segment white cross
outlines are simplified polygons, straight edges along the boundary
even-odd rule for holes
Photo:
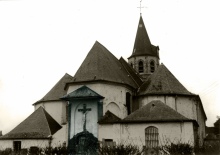
[[[140,0],[140,7],[136,7],[139,8],[140,8],[140,14],[143,14],[141,12],[141,8],[145,8],[147,7],[142,7],[141,4],[142,0]]]

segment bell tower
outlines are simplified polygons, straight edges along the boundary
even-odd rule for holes
[[[159,55],[159,46],[155,46],[151,44],[149,37],[142,18],[142,16],[140,13],[140,17],[137,30],[135,41],[133,49],[132,54],[128,59],[128,63],[139,73],[143,80],[146,80],[148,76],[152,74],[157,68],[158,67],[160,62],[158,61],[160,60]]]

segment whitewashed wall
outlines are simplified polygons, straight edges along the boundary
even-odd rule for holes
[[[49,140],[45,139],[46,140],[42,139],[44,140],[29,140],[21,139],[18,139],[14,140],[0,140],[0,149],[4,149],[9,148],[13,149],[13,141],[21,141],[21,149],[28,149],[33,146],[36,146],[40,148],[44,148],[49,146]]]
[[[116,143],[120,143],[121,141],[121,125],[119,124],[108,124],[104,125],[99,125],[99,129],[98,140],[101,141],[104,139],[113,139]]]
[[[116,115],[121,118],[125,118],[127,115],[127,110],[125,106],[124,106],[126,103],[126,92],[129,92],[132,96],[132,91],[125,87],[117,85],[109,84],[94,83],[92,84],[86,84],[86,86],[102,96],[105,97],[103,101],[103,113],[104,115],[106,111],[109,110]],[[83,86],[84,85],[71,85],[70,87],[69,85],[68,92],[66,93],[70,93],[75,90]],[[111,104],[114,103],[118,106],[108,105]],[[118,110],[112,110],[116,108]]]
[[[204,138],[206,137],[205,126],[206,126],[205,117],[202,111],[202,105],[200,104],[203,104],[199,101],[197,101],[197,112],[198,110],[197,116],[199,125],[198,129],[199,141],[199,145],[202,146],[204,142]]]
[[[140,97],[137,102],[139,103],[139,107],[141,107],[145,105],[154,100],[159,100],[161,101],[181,114],[186,117],[197,121],[199,125],[198,131],[199,139],[199,143],[202,147],[205,136],[205,117],[202,111],[201,103],[195,97],[187,96],[165,96],[158,96],[154,95],[156,96],[150,96]]]
[[[148,127],[153,126],[158,128],[159,136],[159,146],[164,145],[168,142],[176,143],[180,142],[184,143],[188,143],[193,146],[194,144],[194,140],[193,125],[191,122],[177,123],[179,122],[175,123],[153,123],[145,124],[147,123],[139,124],[121,124],[111,125],[99,125],[99,135],[98,139],[101,141],[104,139],[112,139],[117,143],[133,144],[137,145],[141,147],[141,146],[145,145],[145,129]]]
[[[66,124],[67,125],[62,125],[62,128],[56,132],[53,136],[53,139],[51,145],[52,147],[63,146],[63,145],[65,142],[67,146],[68,142],[68,139],[67,141],[68,137],[68,133],[67,135],[68,131],[68,125]]]
[[[196,101],[191,98],[193,97],[185,97],[177,96],[179,97],[171,96],[161,96],[163,95],[158,96],[154,95],[156,96],[150,96],[142,97],[138,100],[139,104],[139,107],[141,107],[149,103],[154,100],[159,100],[166,104],[167,105],[181,114],[186,117],[190,119],[198,120],[197,119],[197,114],[196,105],[197,105]]]

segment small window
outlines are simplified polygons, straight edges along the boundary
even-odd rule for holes
[[[39,154],[39,148],[35,146],[31,146],[29,150],[29,152],[31,155],[34,154],[32,155],[36,154]]]
[[[139,73],[143,73],[144,70],[143,61],[140,61],[139,64]]]
[[[150,64],[150,71],[152,74],[155,70],[155,65],[154,61],[151,61]]]
[[[133,63],[132,63],[130,65],[133,69]]]
[[[115,144],[113,141],[113,139],[104,139],[104,145],[107,146],[113,147]]]
[[[159,133],[158,132],[158,128],[151,126],[145,129],[145,142],[146,148],[153,148],[158,147],[159,143],[159,139],[158,137]]]
[[[13,141],[13,147],[14,151],[20,151],[21,149],[21,141]]]

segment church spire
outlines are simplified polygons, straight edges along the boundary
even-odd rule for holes
[[[157,52],[152,48],[154,48],[153,45],[152,45],[148,35],[147,31],[145,27],[145,25],[143,21],[142,15],[140,15],[140,17],[137,30],[135,41],[132,54],[129,58],[136,56],[155,56],[159,58],[159,56]]]
[[[142,80],[146,80],[148,76],[154,72],[159,65],[159,47],[157,46],[152,45],[149,37],[141,14],[140,13],[140,17],[137,30],[136,36],[133,49],[132,54],[128,59],[128,63],[139,73],[142,78]]]

